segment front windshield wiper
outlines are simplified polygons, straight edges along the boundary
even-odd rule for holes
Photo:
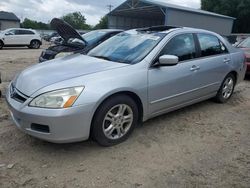
[[[106,60],[110,61],[112,60],[108,57],[104,56],[91,56],[93,57]]]

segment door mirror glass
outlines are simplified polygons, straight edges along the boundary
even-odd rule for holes
[[[159,64],[162,65],[167,65],[165,66],[170,65],[174,65],[178,64],[179,60],[180,59],[176,56],[172,55],[162,55],[164,56],[160,56],[159,59]]]

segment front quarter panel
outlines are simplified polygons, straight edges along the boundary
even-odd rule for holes
[[[144,117],[146,116],[147,112],[147,67],[144,66],[142,62],[134,65],[130,65],[123,67],[109,70],[87,75],[75,78],[51,85],[40,90],[32,95],[33,98],[38,95],[47,91],[51,91],[63,88],[78,86],[83,86],[85,87],[83,91],[76,101],[73,106],[82,106],[89,105],[93,106],[92,112],[91,116],[92,116],[100,104],[106,99],[112,95],[117,93],[124,92],[131,92],[137,95],[140,99],[142,103],[143,107]]]

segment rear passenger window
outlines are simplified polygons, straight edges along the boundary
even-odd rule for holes
[[[27,30],[19,30],[19,34],[22,35],[33,35],[34,33],[34,32]]]
[[[215,36],[207,34],[197,34],[201,49],[201,56],[203,57],[215,55],[226,53],[227,53],[227,50],[224,44]]]
[[[195,58],[196,56],[196,52],[195,45],[194,41],[193,34],[181,34],[183,35],[179,35],[170,40],[164,48],[160,55],[174,55],[179,57],[179,61],[183,61]]]

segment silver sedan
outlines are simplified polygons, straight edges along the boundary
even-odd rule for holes
[[[38,138],[52,142],[61,143],[87,140],[90,136],[100,144],[104,146],[110,146],[121,142],[128,138],[137,124],[153,117],[205,100],[212,98],[221,103],[225,102],[232,96],[235,85],[244,79],[246,68],[243,52],[233,47],[219,35],[208,31],[189,28],[178,28],[163,26],[131,30],[118,34],[95,48],[86,55],[78,54],[63,57],[27,68],[14,79],[9,86],[6,99],[10,109],[13,120],[19,129],[28,134]]]

